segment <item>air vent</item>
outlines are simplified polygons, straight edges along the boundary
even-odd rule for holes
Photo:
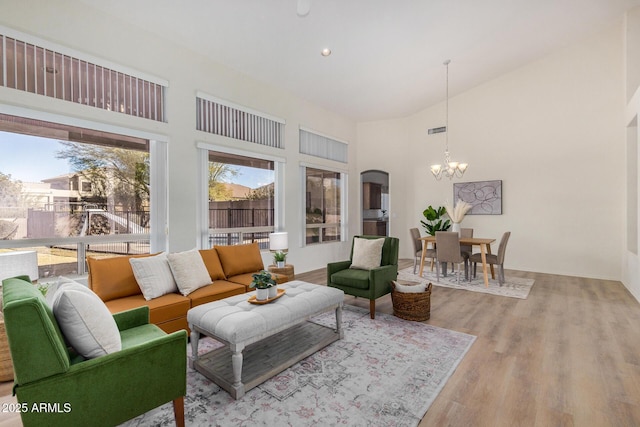
[[[447,129],[446,126],[441,126],[443,127],[432,128],[428,130],[428,134],[430,135],[433,134],[442,133],[446,132]]]

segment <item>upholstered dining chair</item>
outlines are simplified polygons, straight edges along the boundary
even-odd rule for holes
[[[440,269],[442,264],[450,263],[457,264],[457,283],[460,284],[460,264],[465,264],[465,278],[468,277],[468,272],[466,266],[465,260],[461,253],[459,238],[458,232],[448,232],[438,231],[436,234],[436,271],[437,279],[439,282]]]
[[[504,273],[504,262],[507,244],[511,234],[509,231],[504,233],[499,244],[498,253],[496,254],[486,254],[486,264],[499,265],[498,279],[499,285],[502,286],[505,280]],[[470,263],[473,263],[473,273],[474,278],[476,277],[477,263],[482,263],[481,254],[479,253],[474,253],[469,259]]]
[[[422,256],[423,244],[422,240],[420,240],[420,233],[418,228],[411,228],[410,231],[411,239],[414,246],[414,259],[413,274],[416,274],[417,265]],[[436,254],[436,250],[433,248],[427,248],[425,256],[425,259],[431,259],[431,263],[432,269]]]
[[[397,279],[398,263],[399,239],[394,237],[366,236],[354,236],[349,260],[341,261],[327,264],[327,285],[344,291],[346,294],[369,299],[370,303],[370,318],[375,319],[375,300],[391,292],[391,281]],[[356,244],[356,239],[366,239],[373,240],[384,239],[379,257],[376,261],[377,266],[365,267],[358,265],[359,257],[354,248]]]
[[[472,245],[461,245],[461,254],[465,260],[465,264],[468,264],[470,256],[472,255]],[[459,234],[460,238],[473,238],[473,228],[460,228]]]

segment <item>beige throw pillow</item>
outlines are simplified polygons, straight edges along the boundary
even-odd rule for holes
[[[350,268],[355,269],[360,269],[369,270],[380,266],[382,253],[382,248],[385,240],[384,238],[376,239],[354,238],[352,262]]]
[[[150,300],[178,290],[165,252],[155,256],[140,258],[130,258],[129,260],[136,280],[141,290],[145,300]]]
[[[202,257],[197,249],[193,249],[185,252],[170,253],[167,255],[170,267],[178,287],[181,293],[186,296],[197,289],[212,283],[209,273]]]
[[[422,293],[426,291],[427,283],[417,283],[409,285],[410,284],[401,284],[394,280],[395,289],[397,292],[404,293]]]

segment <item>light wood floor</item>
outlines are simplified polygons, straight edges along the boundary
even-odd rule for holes
[[[419,426],[640,426],[640,305],[620,282],[506,270],[506,275],[536,279],[530,295],[524,300],[439,287],[433,287],[431,299],[431,318],[424,323],[475,335],[477,339],[424,417]],[[325,270],[318,271],[296,275],[297,279],[326,285]],[[377,300],[376,312],[393,313],[391,299],[388,295]],[[368,300],[346,297],[345,302],[368,309]],[[411,266],[413,261],[401,260],[399,268]]]
[[[620,282],[506,270],[506,275],[536,279],[528,299],[523,300],[439,287],[434,287],[431,300],[431,318],[425,323],[474,335],[478,338],[422,420],[421,426],[640,426],[640,305]],[[319,284],[326,284],[325,269],[295,275],[297,279]],[[390,295],[377,299],[377,312],[392,314]],[[12,383],[0,383],[0,403],[10,401]],[[19,418],[0,414],[0,426],[20,426]],[[368,301],[347,296],[345,302],[368,309]],[[411,266],[413,261],[401,259],[399,268]]]

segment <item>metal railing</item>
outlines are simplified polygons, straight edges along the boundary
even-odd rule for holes
[[[77,274],[82,275],[87,272],[86,261],[87,254],[97,254],[101,256],[109,255],[142,254],[150,252],[149,234],[114,234],[112,235],[103,235],[76,237],[35,239],[0,240],[0,249],[45,248],[40,251],[39,262],[40,278],[50,275]],[[55,250],[70,252],[64,259],[75,258],[75,262],[58,262],[54,260],[55,255],[47,254],[45,250]],[[49,263],[46,258],[50,258]]]
[[[274,231],[274,226],[268,226],[264,227],[247,227],[220,229],[221,228],[209,229],[208,240],[210,249],[215,245],[232,245],[258,242],[259,246],[261,250],[268,250],[269,246],[269,233]]]

